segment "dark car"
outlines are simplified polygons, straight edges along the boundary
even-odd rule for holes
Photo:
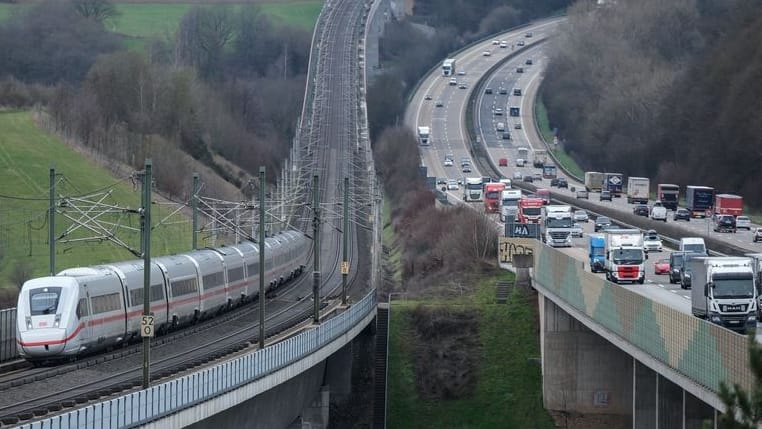
[[[523,181],[528,183],[532,183],[533,181],[533,177],[530,175],[526,175],[525,177],[524,175]]]
[[[527,59],[525,62],[526,65],[531,65],[533,64],[533,60],[531,59]]]
[[[730,232],[735,233],[737,229],[736,226],[736,220],[734,216],[730,215],[717,215],[714,220],[714,232]]]
[[[681,220],[690,221],[691,215],[690,211],[684,208],[678,208],[675,212],[673,216],[673,220],[678,221],[676,220]]]
[[[633,210],[633,214],[640,216],[648,217],[649,215],[649,209],[647,205],[641,204],[636,206],[635,206]]]
[[[499,88],[498,92],[502,95],[506,95],[507,93],[507,89],[505,88]]]
[[[493,92],[492,88],[486,88],[485,90],[485,94],[493,94]]]
[[[552,178],[550,182],[550,186],[553,187],[558,186],[558,178]]]
[[[560,188],[567,188],[568,190],[568,183],[566,179],[564,178],[558,178],[557,187]]]
[[[609,190],[602,190],[599,196],[599,201],[605,201],[603,200],[612,201],[612,196]]]
[[[607,217],[603,216],[599,216],[595,221],[594,227],[594,231],[597,232],[600,230],[604,230],[612,225],[611,219]]]
[[[681,278],[681,272],[684,262],[685,252],[681,252],[671,252],[669,260],[669,276],[670,284],[675,284],[680,282]]]
[[[502,135],[502,139],[505,140],[510,140],[511,138],[511,136],[509,132],[503,132]]]

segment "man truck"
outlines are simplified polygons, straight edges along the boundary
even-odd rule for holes
[[[678,207],[679,195],[679,186],[674,184],[657,184],[657,199],[661,201],[663,206],[670,210],[676,211]]]
[[[607,280],[611,281],[615,283],[626,281],[643,284],[645,280],[645,260],[646,256],[643,245],[643,235],[640,230],[632,229],[621,229],[617,230],[608,230],[605,235],[606,247],[606,262],[605,267]]]
[[[639,177],[629,177],[627,184],[627,203],[630,204],[636,203],[637,204],[647,204],[649,200],[650,184],[649,178]]]
[[[501,201],[500,217],[502,222],[506,222],[506,218],[512,217],[517,220],[518,214],[518,203],[522,196],[520,190],[516,189],[507,189],[503,191],[502,190]]]
[[[756,328],[757,307],[757,291],[755,284],[754,270],[751,258],[727,257],[698,257],[687,260],[691,273],[691,292],[692,312],[694,316],[706,319],[716,324],[741,333],[746,333],[747,330]]]
[[[463,200],[466,202],[475,202],[482,201],[483,181],[482,177],[470,177],[466,179],[464,186],[464,191]]]
[[[565,205],[549,205],[545,207],[543,219],[541,224],[542,238],[544,242],[553,247],[572,247],[572,229],[573,225],[572,214],[572,210],[571,206]]]

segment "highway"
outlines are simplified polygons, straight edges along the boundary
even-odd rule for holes
[[[475,120],[477,143],[485,146],[492,165],[496,166],[504,177],[513,178],[514,172],[520,172],[522,177],[542,172],[529,164],[525,167],[515,167],[519,147],[527,147],[531,150],[544,148],[544,144],[538,134],[534,124],[533,105],[547,60],[545,51],[547,45],[539,42],[546,37],[551,37],[558,21],[546,21],[530,27],[508,32],[494,38],[507,41],[507,48],[500,48],[492,43],[492,39],[480,42],[456,55],[457,70],[466,72],[464,76],[456,76],[459,82],[464,79],[468,86],[466,90],[448,84],[450,78],[437,71],[426,77],[413,98],[406,115],[406,124],[412,127],[431,125],[431,145],[420,147],[422,162],[428,169],[430,177],[462,179],[465,175],[472,177],[491,175],[478,170],[478,164],[472,166],[473,172],[467,173],[461,172],[459,159],[471,156],[468,146],[465,114],[470,95],[481,76],[486,75],[484,87],[492,90],[490,95],[485,89],[476,95]],[[621,287],[628,288],[648,298],[690,314],[690,291],[681,289],[678,284],[670,284],[667,276],[653,275],[653,262],[663,257],[669,258],[669,248],[664,251],[651,254],[646,264],[647,279],[645,285],[622,283]],[[762,243],[752,243],[751,232],[723,233],[707,232],[708,221],[701,219],[674,222],[670,211],[668,224],[679,224],[686,237],[699,233],[717,238],[752,252],[762,252]],[[598,202],[599,193],[590,193],[590,203],[611,206],[622,213],[631,213],[634,205],[626,203],[626,198],[616,198],[611,202]],[[561,250],[587,264],[587,238],[574,238],[574,247]],[[551,188],[548,179],[532,184],[550,189],[554,192],[573,197],[571,190]],[[449,201],[458,202],[462,199],[462,190],[447,191]],[[445,153],[454,155],[455,165],[446,168],[443,164]],[[504,122],[511,139],[503,139],[503,131],[497,131],[497,122]],[[508,115],[509,107],[520,107],[520,116],[516,118]],[[508,166],[497,167],[499,158],[508,158]],[[570,187],[583,188],[581,184],[568,177]],[[526,46],[512,50],[519,40],[524,40]],[[487,76],[488,71],[502,60],[506,61]],[[483,210],[481,203],[470,203],[476,210]],[[513,88],[520,88],[522,95],[513,95]],[[585,235],[593,231],[590,224],[585,227]],[[503,109],[501,115],[495,115],[495,108]],[[523,73],[517,73],[517,67],[523,67]],[[506,88],[506,94],[501,94],[499,88]],[[442,107],[437,107],[437,101],[442,101]],[[482,55],[486,51],[492,52],[489,56]],[[516,123],[522,124],[520,129],[515,128]],[[559,169],[559,177],[566,177]],[[531,31],[533,37],[524,37]]]

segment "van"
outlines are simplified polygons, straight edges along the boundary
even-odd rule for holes
[[[654,204],[654,205],[651,209],[650,215],[651,219],[656,220],[660,220],[664,222],[667,222],[667,208],[661,205],[658,205]]]
[[[496,126],[496,130],[500,132],[506,131],[505,130],[505,124],[502,122],[498,122]]]
[[[681,238],[679,246],[679,251],[684,252],[691,252],[700,254],[708,256],[708,254],[705,243],[703,238],[697,237],[685,237]]]

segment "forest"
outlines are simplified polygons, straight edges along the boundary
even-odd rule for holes
[[[760,123],[756,118],[762,104],[760,77],[762,73],[762,2],[737,0],[643,0],[636,2],[615,2],[599,8],[594,2],[579,2],[569,8],[568,21],[555,41],[543,87],[543,96],[553,127],[557,128],[565,148],[586,170],[617,171],[630,175],[650,177],[655,182],[713,186],[720,192],[743,194],[746,203],[757,208],[762,207],[762,193],[758,192],[758,184],[762,182],[762,172],[756,167],[762,164],[762,144],[759,139]]]

